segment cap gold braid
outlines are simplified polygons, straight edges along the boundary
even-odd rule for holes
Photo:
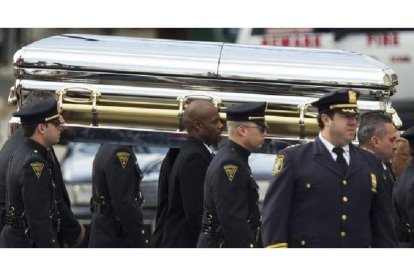
[[[45,118],[45,122],[47,122],[54,119],[59,118],[59,115],[61,114],[58,114],[54,115],[50,117]]]
[[[337,104],[336,105],[332,105],[328,108],[330,109],[341,108],[357,108],[357,104]]]

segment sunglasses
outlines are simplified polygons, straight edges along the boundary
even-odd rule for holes
[[[56,127],[63,125],[62,124],[62,122],[58,121],[54,121],[52,122],[48,122],[51,124],[55,126]]]

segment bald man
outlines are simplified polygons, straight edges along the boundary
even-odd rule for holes
[[[184,124],[189,136],[186,142],[181,148],[172,168],[168,183],[168,204],[163,234],[162,247],[171,248],[195,248],[201,227],[201,219],[203,207],[203,185],[207,169],[213,156],[209,146],[216,145],[219,141],[223,126],[217,109],[210,101],[198,100],[193,100],[186,108],[183,118]]]

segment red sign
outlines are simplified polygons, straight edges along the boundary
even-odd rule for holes
[[[398,46],[399,44],[399,33],[397,32],[389,32],[387,33],[381,33],[367,34],[367,44],[370,46]]]
[[[317,48],[321,47],[321,40],[319,34],[308,33],[306,34],[294,34],[288,35],[290,34],[282,35],[264,35],[262,43],[264,45],[278,46],[299,47],[308,47]]]

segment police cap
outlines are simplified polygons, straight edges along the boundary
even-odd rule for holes
[[[268,126],[265,120],[265,112],[267,104],[266,102],[254,102],[250,103],[234,104],[226,109],[227,117],[227,121],[250,121],[267,128]]]
[[[352,89],[339,89],[329,93],[325,95],[316,101],[311,104],[318,108],[318,112],[321,113],[330,110],[338,111],[344,113],[355,114],[359,113],[357,106],[357,100],[360,93]]]
[[[13,116],[20,117],[21,122],[22,126],[29,126],[36,125],[40,123],[55,123],[60,124],[59,114],[57,111],[57,103],[55,99],[48,99],[46,100],[42,100],[32,103],[25,105],[18,111],[13,113]]]

